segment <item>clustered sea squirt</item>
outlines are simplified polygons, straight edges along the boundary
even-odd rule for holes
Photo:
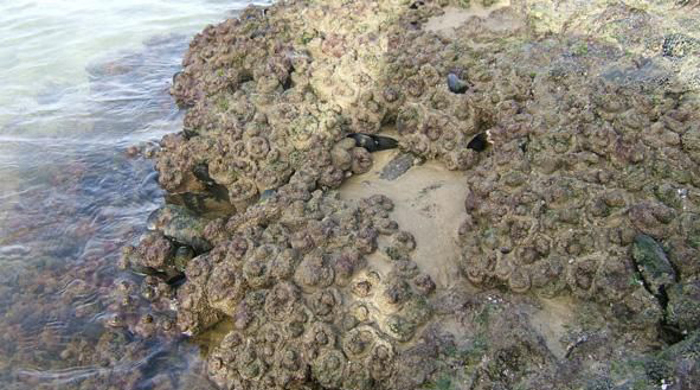
[[[584,367],[585,356],[569,359],[582,341],[572,344],[564,356],[555,356],[518,308],[521,293],[534,299],[570,296],[582,306],[602,314],[598,343],[590,342],[589,360],[597,353],[610,363],[615,357],[603,340],[661,371],[647,370],[635,384],[652,386],[662,379],[678,387],[698,376],[696,329],[700,320],[698,273],[698,188],[700,184],[700,132],[698,86],[678,75],[686,53],[670,59],[666,49],[651,54],[648,39],[662,39],[632,5],[598,5],[603,11],[571,16],[570,24],[591,28],[613,18],[627,35],[628,52],[605,36],[576,36],[535,10],[547,8],[538,2],[354,1],[286,1],[268,8],[250,7],[238,17],[205,29],[193,41],[171,91],[187,112],[182,133],[165,136],[155,157],[161,185],[185,207],[170,205],[153,216],[153,229],[137,247],[125,249],[125,265],[156,274],[145,279],[144,288],[169,331],[174,328],[163,300],[175,299],[176,330],[195,335],[226,319],[234,329],[207,356],[210,378],[225,389],[320,388],[359,389],[407,389],[433,384],[471,388],[583,388],[616,382],[631,385],[635,369],[599,372]],[[425,160],[437,160],[450,170],[466,171],[465,220],[454,236],[462,249],[459,264],[468,285],[495,292],[513,312],[494,314],[496,326],[471,333],[506,338],[482,345],[481,360],[471,372],[447,363],[466,342],[439,325],[455,320],[463,327],[479,329],[468,305],[484,306],[460,295],[459,286],[439,286],[410,258],[416,243],[409,226],[400,227],[391,217],[392,199],[378,195],[353,202],[339,199],[335,191],[347,177],[369,171],[373,156],[347,134],[392,133],[403,150]],[[454,15],[466,17],[453,31],[439,26]],[[678,344],[657,357],[653,350],[666,343]],[[546,20],[558,34],[541,34]],[[449,309],[446,297],[463,297]],[[624,334],[635,334],[645,341],[630,342]]]

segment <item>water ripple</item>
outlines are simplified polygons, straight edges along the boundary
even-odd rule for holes
[[[123,330],[104,327],[112,306],[121,298],[112,286],[116,278],[134,279],[134,275],[120,275],[115,266],[122,244],[135,240],[143,232],[147,215],[164,201],[151,161],[126,157],[124,148],[139,142],[152,142],[181,127],[182,115],[167,93],[190,36],[205,24],[217,20],[231,7],[249,2],[166,0],[99,2],[59,0],[39,3],[27,0],[0,3],[0,86],[0,212],[0,388],[16,389],[55,388],[126,388],[126,378],[136,384],[129,388],[186,388],[213,389],[202,375],[197,349],[180,340],[142,339]],[[131,306],[135,316],[147,309]]]

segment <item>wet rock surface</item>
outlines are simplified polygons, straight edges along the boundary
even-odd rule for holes
[[[224,323],[229,331],[214,341],[207,355],[209,377],[222,389],[653,389],[691,389],[697,376],[699,202],[700,105],[694,46],[700,30],[682,20],[698,10],[670,3],[640,8],[637,3],[565,2],[552,14],[550,2],[530,1],[289,2],[266,8],[251,7],[239,17],[208,28],[194,38],[170,92],[187,111],[183,132],[166,136],[155,156],[160,183],[171,195],[216,197],[230,209],[198,203],[198,216],[182,206],[167,206],[152,217],[154,231],[125,253],[129,263],[157,271],[143,281],[142,295],[152,302],[153,313],[138,325],[141,332],[183,333],[197,337]],[[375,154],[381,152],[379,133],[395,138],[402,153],[384,168],[379,180],[396,180],[418,160],[436,160],[447,170],[461,172],[465,185],[461,226],[451,236],[437,235],[432,239],[456,244],[455,265],[460,274],[437,284],[426,268],[431,259],[416,258],[415,226],[398,225],[391,194],[351,199],[337,196],[349,176],[369,175]]]
[[[383,169],[380,175],[381,178],[385,180],[394,180],[402,175],[411,168],[414,164],[415,157],[408,153],[398,155],[388,163]]]

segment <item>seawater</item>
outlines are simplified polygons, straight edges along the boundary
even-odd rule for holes
[[[179,0],[122,0],[118,1],[74,0],[0,0],[0,389],[213,389],[202,375],[199,348],[185,340],[142,339],[124,330],[114,330],[106,325],[119,298],[114,282],[133,277],[116,269],[121,246],[135,241],[145,229],[146,215],[164,202],[151,161],[130,157],[124,152],[129,145],[155,143],[163,134],[181,129],[182,115],[168,93],[173,74],[180,69],[180,61],[192,36],[206,25],[231,17],[253,1]]]

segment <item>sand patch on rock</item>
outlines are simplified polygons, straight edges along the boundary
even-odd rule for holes
[[[467,9],[456,7],[445,7],[444,14],[430,18],[424,26],[425,31],[434,32],[447,37],[456,38],[456,30],[474,17],[482,19],[492,19],[493,22],[500,21],[500,23],[489,23],[489,29],[494,30],[507,29],[513,27],[508,23],[504,23],[500,15],[496,17],[495,11],[510,7],[510,0],[499,2],[493,6],[489,7],[485,7],[480,4],[473,4]]]
[[[456,232],[463,218],[463,198],[466,191],[464,173],[449,171],[438,162],[429,162],[411,168],[403,175],[392,181],[383,179],[379,176],[387,163],[401,152],[395,150],[372,154],[375,160],[372,170],[368,173],[351,177],[340,188],[340,199],[353,201],[379,193],[390,198],[396,205],[390,216],[398,222],[400,228],[413,234],[416,240],[416,249],[412,257],[420,269],[428,273],[439,287],[452,286],[461,279],[460,271],[457,265],[461,253],[457,241]],[[386,256],[379,250],[371,256]]]
[[[569,297],[561,297],[550,299],[540,299],[539,302],[541,306],[538,310],[531,312],[529,317],[531,325],[543,338],[548,348],[557,358],[561,359],[565,357],[567,352],[567,346],[562,343],[562,340],[567,333],[567,325],[574,323],[575,318],[574,311],[575,305]]]

